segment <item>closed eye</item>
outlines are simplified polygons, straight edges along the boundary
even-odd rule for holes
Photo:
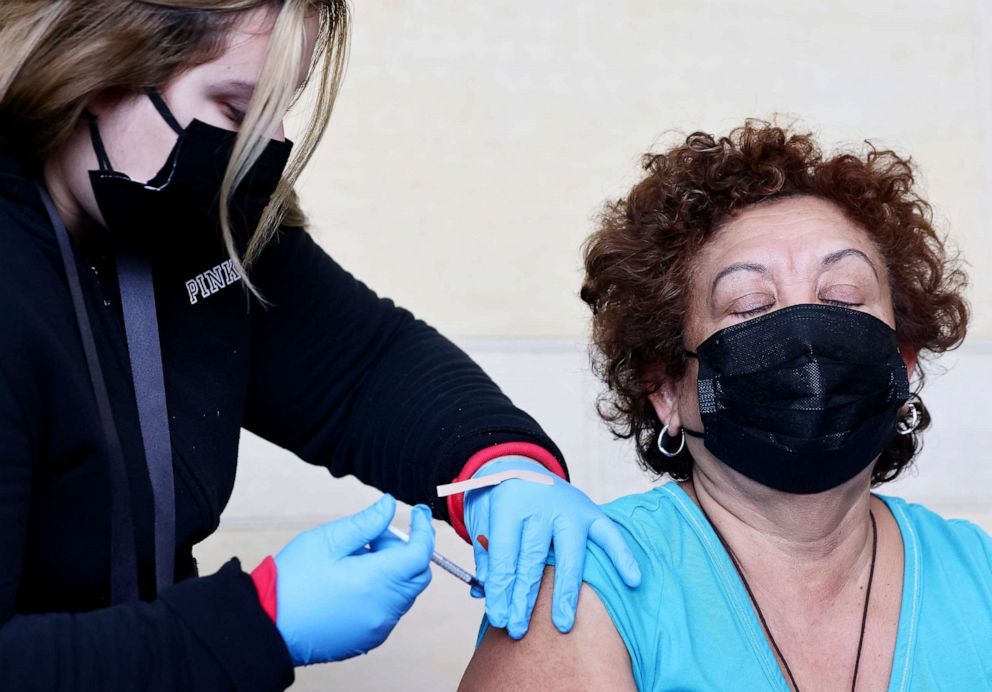
[[[775,304],[770,303],[765,305],[744,311],[735,312],[731,312],[732,315],[739,317],[751,317],[767,311]]]
[[[831,299],[821,298],[821,302],[830,305],[853,308],[862,306],[864,303],[842,301],[838,300]]]
[[[768,310],[776,304],[776,297],[773,291],[769,290],[754,290],[738,297],[729,303],[726,309],[726,314],[736,317],[743,318],[752,316]]]
[[[231,121],[238,125],[243,123],[245,116],[245,112],[228,104],[226,106],[227,116]]]
[[[866,291],[859,283],[834,283],[825,287],[819,289],[817,293],[819,299],[822,303],[847,307],[857,307],[863,305],[865,297]]]

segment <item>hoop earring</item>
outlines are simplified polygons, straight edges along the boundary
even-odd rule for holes
[[[657,444],[658,449],[665,457],[672,458],[676,456],[682,452],[685,446],[685,431],[680,429],[680,442],[678,448],[674,451],[667,450],[664,445],[664,440],[668,433],[669,426],[666,423],[658,435]]]
[[[917,403],[923,404],[915,394],[908,403],[909,409],[905,417],[898,419],[896,425],[896,432],[900,435],[908,435],[912,433],[919,427],[921,420],[921,414]]]

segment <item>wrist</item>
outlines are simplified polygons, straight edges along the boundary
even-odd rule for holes
[[[523,456],[513,455],[499,457],[487,462],[472,474],[471,478],[475,479],[493,475],[505,471],[515,471],[520,470],[533,471],[554,478],[559,477],[546,467],[533,459]]]
[[[561,464],[555,456],[542,447],[535,444],[522,442],[511,442],[497,445],[481,450],[470,458],[454,481],[458,482],[470,479],[478,474],[483,475],[496,472],[499,468],[490,466],[490,462],[504,461],[506,457],[513,457],[513,461],[518,463],[530,461],[557,476],[567,480],[567,476]],[[458,535],[468,542],[471,542],[464,521],[464,493],[448,496],[448,508],[452,526]],[[521,467],[530,469],[534,468],[528,464]],[[488,471],[479,473],[486,466]]]
[[[275,624],[277,620],[277,566],[272,556],[268,556],[262,562],[250,575],[255,585],[261,607]]]

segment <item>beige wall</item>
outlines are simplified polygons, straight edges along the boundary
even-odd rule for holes
[[[352,60],[332,126],[305,179],[302,191],[318,235],[329,252],[378,290],[396,299],[452,335],[497,337],[540,336],[581,337],[585,330],[584,308],[575,296],[580,280],[579,247],[602,200],[625,190],[638,176],[637,157],[673,130],[727,130],[749,116],[788,115],[818,131],[825,146],[870,139],[913,155],[942,224],[958,240],[973,268],[974,335],[992,337],[992,236],[985,229],[992,207],[986,161],[992,151],[988,12],[982,0],[833,0],[829,2],[628,0],[611,2],[585,0],[423,1],[355,2]]]

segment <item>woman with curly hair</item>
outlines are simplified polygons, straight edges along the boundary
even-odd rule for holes
[[[521,642],[512,642],[499,630],[489,627],[462,684],[465,688],[564,689],[985,689],[992,679],[992,538],[967,521],[944,519],[923,507],[872,493],[872,488],[896,478],[913,458],[930,417],[918,393],[924,379],[919,357],[955,348],[965,336],[968,312],[962,293],[966,278],[932,226],[930,207],[915,191],[911,162],[890,151],[824,156],[810,135],[751,120],[723,138],[697,132],[666,153],[645,157],[645,176],[625,199],[609,204],[585,249],[586,275],[581,295],[592,311],[597,371],[609,389],[599,408],[618,436],[634,439],[642,465],[675,481],[610,503],[605,511],[622,526],[643,570],[641,587],[631,590],[611,575],[601,551],[589,549],[575,628],[567,638],[539,625]],[[537,614],[550,607],[546,589],[538,596]]]

